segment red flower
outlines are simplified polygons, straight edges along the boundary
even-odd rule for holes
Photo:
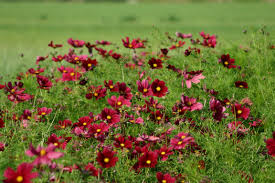
[[[55,152],[56,146],[52,144],[49,144],[48,147],[45,148],[41,146],[39,146],[35,149],[32,145],[31,143],[30,146],[28,150],[26,151],[26,155],[31,156],[29,157],[36,156],[36,158],[33,162],[32,164],[36,166],[36,165],[45,164],[50,165],[52,159],[57,159],[63,156],[63,153],[59,152]]]
[[[37,111],[38,111],[38,115],[44,116],[49,114],[53,111],[52,110],[51,108],[41,107],[43,108],[38,108]]]
[[[52,57],[52,60],[55,62],[61,62],[65,57],[66,56],[59,55],[56,57]]]
[[[131,149],[132,147],[132,143],[131,141],[126,139],[126,138],[122,136],[118,136],[120,137],[115,138],[114,146],[118,148],[124,149],[123,148]]]
[[[139,167],[142,168],[146,167],[153,168],[156,166],[157,162],[158,155],[157,153],[152,151],[147,151],[149,152],[144,152],[144,154],[138,159]]]
[[[236,81],[235,84],[236,87],[239,88],[243,88],[247,89],[248,88],[248,84],[244,81]]]
[[[122,39],[123,45],[127,48],[133,49],[140,48],[144,48],[144,46],[143,42],[139,39],[133,39],[131,43],[130,44],[129,37],[126,37],[126,40]]]
[[[104,108],[101,113],[100,115],[101,119],[107,121],[107,123],[112,124],[118,123],[120,120],[120,113],[119,115],[117,111],[112,109]]]
[[[150,117],[153,121],[157,121],[159,124],[160,122],[163,118],[164,114],[162,113],[158,110],[154,112],[152,110]]]
[[[172,149],[174,148],[170,147],[168,148],[165,144],[164,146],[160,148],[160,149],[156,151],[158,154],[160,158],[161,156],[161,161],[166,161],[168,158],[168,156],[173,154]]]
[[[165,82],[163,81],[161,81],[157,79],[155,80],[154,80],[151,86],[152,91],[154,96],[161,97],[165,96],[168,90],[169,89],[165,86]]]
[[[104,168],[108,168],[113,167],[115,166],[117,161],[118,161],[118,158],[114,156],[117,153],[113,151],[108,148],[105,147],[102,152],[98,152],[97,157],[96,159],[99,164]]]
[[[32,182],[31,179],[35,178],[39,175],[38,174],[37,172],[32,172],[33,167],[34,166],[28,163],[23,163],[19,165],[16,171],[15,171],[9,167],[5,170],[4,175],[5,178],[7,178],[2,181],[5,183],[30,183]]]
[[[88,88],[89,92],[89,93],[86,94],[86,98],[89,99],[93,98],[94,96],[96,99],[97,100],[101,98],[103,98],[107,95],[106,94],[107,89],[106,88],[102,88],[102,85],[100,85],[96,87],[95,86],[91,86]]]
[[[266,147],[268,150],[268,154],[272,156],[273,157],[275,157],[275,130],[273,133],[273,138],[268,139],[265,141],[266,145]]]
[[[37,75],[44,72],[45,69],[43,68],[39,68],[39,66],[37,70],[36,70],[32,68],[31,67],[28,71],[30,74]]]
[[[93,70],[96,66],[97,65],[97,61],[98,60],[94,59],[93,60],[89,58],[86,60],[82,61],[82,67],[87,71]]]
[[[37,81],[40,87],[38,87],[42,89],[49,90],[52,86],[52,82],[48,79],[50,78],[44,77],[46,76],[37,75]]]
[[[83,116],[85,117],[81,117],[77,120],[79,121],[75,123],[74,122],[73,127],[77,127],[75,126],[80,127],[84,127],[85,128],[90,126],[93,121],[93,118],[90,118],[90,116]]]
[[[227,69],[236,68],[236,65],[234,65],[235,59],[229,57],[231,56],[228,54],[226,55],[222,55],[220,59],[219,58],[219,62],[223,64],[225,68],[226,67],[229,68]]]
[[[0,128],[4,128],[5,127],[5,123],[1,117],[0,119]]]
[[[117,53],[113,53],[113,50],[110,50],[108,54],[113,57],[113,58],[117,60],[121,58],[122,56],[121,55]]]
[[[221,103],[219,100],[214,100],[216,99],[212,98],[209,103],[211,111],[213,111],[213,114],[212,115],[215,120],[219,121],[223,120],[221,119],[226,117],[226,115],[224,113],[224,112],[226,109]]]
[[[69,120],[66,119],[62,121],[57,122],[60,124],[53,127],[56,129],[64,129],[68,126],[72,126],[72,122]]]
[[[246,120],[248,117],[250,113],[250,109],[245,107],[244,105],[243,108],[241,104],[235,104],[234,106],[233,104],[231,109],[232,113],[236,115],[236,118],[242,118]]]
[[[128,87],[127,88],[126,83],[122,82],[122,83],[117,82],[115,88],[117,88],[117,89],[119,93],[121,97],[122,95],[125,99],[130,100],[131,100],[133,95],[132,96],[131,90],[132,89]]]
[[[162,60],[153,58],[151,58],[148,63],[151,67],[151,69],[159,69],[163,67],[162,64]]]
[[[98,137],[100,135],[105,134],[103,133],[108,132],[109,128],[109,125],[105,124],[107,123],[102,122],[99,124],[94,124],[90,126],[89,130],[89,134],[94,135],[94,137]]]
[[[192,34],[191,33],[187,34],[179,33],[181,32],[176,32],[176,34],[175,32],[176,36],[183,39],[188,38],[192,38]]]
[[[78,79],[82,76],[81,75],[78,71],[77,73],[73,68],[69,68],[70,67],[66,68],[62,68],[63,69],[65,70],[63,70],[62,79],[61,79],[63,82],[68,81],[75,81],[80,80]],[[61,71],[61,68],[60,69],[59,67],[59,71]]]
[[[203,106],[201,103],[197,102],[196,103],[196,98],[189,98],[188,96],[184,96],[184,93],[181,97],[181,104],[180,104],[182,112],[183,111],[191,111],[191,112],[196,110],[200,110],[204,107]]]
[[[180,41],[174,45],[172,45],[169,49],[171,50],[182,47],[185,43],[185,41]]]
[[[171,175],[167,173],[166,174],[160,173],[162,172],[157,172],[156,176],[158,180],[159,183],[175,183],[176,179],[173,177],[171,177]]]
[[[108,82],[105,80],[104,79],[104,84],[106,88],[110,89],[111,92],[117,92],[118,90],[118,86],[113,84],[113,82],[114,81],[110,80]]]
[[[85,166],[85,170],[92,176],[98,177],[100,173],[101,175],[102,173],[101,169],[98,168],[97,170],[92,163],[87,163],[89,164]]]
[[[184,149],[187,145],[193,143],[191,142],[195,142],[195,140],[191,135],[187,133],[182,132],[180,133],[176,136],[174,137],[176,138],[171,139],[170,143],[173,148],[174,149],[178,150],[180,149]]]
[[[124,96],[120,96],[117,98],[116,96],[112,96],[112,97],[108,99],[108,103],[114,108],[116,108],[114,109],[120,108],[124,105],[128,106],[129,107],[131,106],[131,102],[123,97]]]
[[[36,65],[38,65],[40,61],[43,61],[48,58],[48,55],[44,57],[42,56],[37,56],[36,61]]]
[[[231,132],[232,133],[236,131],[237,131],[238,135],[243,135],[250,129],[246,129],[244,125],[243,125],[241,121],[237,121],[237,122],[234,121],[230,123],[229,122],[228,127]]]
[[[61,44],[54,44],[52,40],[48,45],[50,47],[55,48],[53,49],[58,48],[64,46]]]
[[[206,33],[202,32],[200,34],[204,39],[202,43],[201,43],[203,46],[215,48],[217,42],[216,40],[216,36],[214,35],[210,36],[209,34],[204,34]]]
[[[144,97],[145,96],[151,96],[153,95],[152,91],[151,86],[148,81],[149,80],[145,80],[145,79],[141,81],[138,80],[137,83],[138,87],[138,91],[142,93]]]
[[[103,45],[110,45],[112,43],[104,40],[100,41],[96,40],[96,44]]]
[[[82,40],[74,40],[71,38],[69,38],[67,42],[69,42],[67,43],[76,48],[83,47],[83,45],[86,43]]]
[[[187,88],[191,88],[192,84],[193,83],[198,84],[200,81],[200,79],[205,79],[205,76],[201,75],[203,74],[199,72],[200,73],[193,72],[195,73],[190,72],[186,72],[185,74],[184,72],[184,79],[182,82],[182,88],[183,86],[183,82],[185,79],[185,81]]]

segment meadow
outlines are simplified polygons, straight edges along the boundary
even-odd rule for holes
[[[60,3],[0,3],[0,130],[0,180],[7,182],[75,182],[152,182],[169,183],[198,182],[202,183],[225,182],[272,183],[275,179],[275,128],[274,124],[275,112],[275,64],[274,39],[275,31],[274,12],[275,4],[259,3],[229,3],[213,4],[209,3],[187,4],[120,4],[106,3],[102,4]]]

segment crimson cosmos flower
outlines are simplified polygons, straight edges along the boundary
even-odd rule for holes
[[[61,62],[65,57],[66,56],[59,55],[55,57],[52,57],[52,60],[55,62]]]
[[[100,168],[96,169],[92,163],[87,163],[89,164],[85,166],[85,170],[92,176],[98,177],[100,173],[101,174],[102,174],[102,170]]]
[[[265,141],[266,145],[266,147],[268,150],[268,154],[272,156],[273,157],[275,157],[275,130],[273,133],[273,138],[268,139]]]
[[[151,58],[148,63],[150,65],[151,69],[161,69],[163,67],[162,64],[162,60],[161,59]]]
[[[61,44],[54,44],[52,40],[48,45],[50,47],[55,48],[53,49],[58,48],[64,46]]]
[[[107,108],[104,108],[101,113],[100,115],[101,119],[107,121],[107,123],[112,124],[118,123],[120,120],[120,114],[117,114],[119,113],[115,110]]]
[[[161,97],[165,96],[168,90],[169,89],[165,86],[165,82],[163,81],[161,81],[157,79],[155,80],[154,80],[151,86],[152,91],[154,96]]]
[[[155,167],[157,163],[158,155],[156,152],[150,151],[146,151],[141,157],[140,156],[138,160],[139,166],[140,168],[144,168],[146,167],[153,168]]]
[[[239,88],[243,88],[247,89],[248,88],[248,84],[244,81],[236,81],[235,84],[236,87]]]
[[[107,95],[106,94],[107,89],[106,88],[102,88],[102,85],[100,85],[96,87],[95,86],[91,86],[88,88],[89,92],[89,93],[86,94],[86,98],[89,99],[93,98],[93,97],[97,99],[95,100],[101,99],[99,98],[103,98]]]
[[[133,39],[131,43],[130,44],[129,37],[126,37],[125,41],[123,38],[122,40],[123,44],[126,48],[133,49],[140,48],[144,48],[144,46],[143,42],[139,39]]]
[[[30,183],[33,181],[30,181],[38,176],[38,173],[36,172],[32,172],[33,167],[34,166],[28,163],[23,163],[18,166],[16,171],[9,167],[5,170],[4,175],[5,178],[7,178],[2,181],[5,183]]]
[[[176,137],[170,140],[171,147],[173,147],[173,149],[180,150],[178,149],[183,149],[189,144],[193,142],[195,142],[195,140],[191,135],[187,133],[182,132],[180,133],[179,134],[175,136]]]
[[[85,41],[81,40],[74,40],[71,38],[69,38],[67,42],[69,42],[67,43],[76,48],[83,47],[85,45]]]
[[[37,70],[36,70],[32,68],[31,68],[27,71],[31,74],[36,75],[40,75],[38,74],[43,73],[45,69],[43,68],[39,68],[38,66]]]
[[[166,174],[160,173],[162,172],[157,172],[156,176],[158,181],[158,183],[175,183],[176,179],[173,177],[171,177],[171,175],[167,173]]]
[[[233,105],[232,105],[231,109],[232,113],[236,115],[236,118],[242,118],[246,120],[249,116],[250,112],[250,109],[245,107],[245,106],[240,105],[242,104],[235,104]]]
[[[115,166],[117,161],[118,161],[118,157],[115,157],[116,152],[115,152],[110,149],[106,147],[105,147],[102,152],[98,152],[97,157],[96,159],[99,164],[104,168],[108,168],[113,167]]]
[[[112,97],[108,99],[108,103],[114,108],[116,108],[114,109],[120,108],[124,105],[128,106],[129,108],[131,105],[131,104],[130,100],[125,99],[123,96],[119,96],[118,98],[115,96],[110,96]]]
[[[126,139],[125,137],[121,136],[118,137],[113,140],[115,140],[114,145],[115,147],[123,149],[124,148],[131,149],[132,147],[132,143],[131,141]]]
[[[213,113],[212,115],[215,120],[219,121],[223,120],[221,119],[226,117],[226,115],[224,113],[226,109],[221,103],[219,100],[214,100],[216,99],[212,98],[209,103],[210,107],[210,110],[214,112]]]
[[[51,108],[41,107],[43,108],[39,108],[37,109],[38,115],[44,116],[49,114],[53,111],[52,110]]]
[[[185,41],[180,41],[174,45],[172,45],[169,49],[171,50],[182,47],[185,43]]]
[[[148,96],[152,96],[153,95],[151,87],[151,85],[150,85],[148,80],[145,79],[141,81],[138,80],[137,83],[138,87],[138,91],[142,93],[144,97]]]
[[[39,88],[43,89],[48,90],[52,87],[53,84],[52,83],[49,79],[50,78],[44,77],[46,76],[37,75],[37,81],[39,85]]]
[[[219,60],[219,62],[223,64],[225,68],[226,66],[228,69],[235,68],[236,68],[236,65],[234,65],[235,61],[235,59],[229,57],[231,56],[229,54],[225,55],[223,54]]]
[[[190,112],[197,110],[201,110],[203,107],[204,106],[200,103],[195,101],[198,99],[194,98],[189,98],[188,96],[184,96],[184,94],[182,94],[181,99],[181,103],[182,109],[180,110],[185,111],[192,111]]]
[[[173,154],[172,149],[174,148],[170,147],[169,148],[165,145],[163,146],[158,150],[156,151],[158,154],[160,158],[161,156],[161,161],[166,161],[168,158],[168,156]]]

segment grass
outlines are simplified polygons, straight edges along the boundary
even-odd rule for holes
[[[1,117],[5,122],[5,127],[0,129],[0,142],[6,144],[5,150],[0,153],[0,179],[7,167],[15,168],[23,162],[31,162],[35,159],[24,155],[31,142],[36,148],[39,144],[45,146],[49,136],[54,133],[60,136],[72,137],[65,150],[56,150],[64,153],[64,157],[54,161],[60,165],[71,166],[76,163],[82,170],[90,161],[98,168],[102,168],[96,160],[97,151],[101,151],[100,142],[94,138],[79,137],[71,133],[71,128],[56,130],[53,126],[58,124],[59,120],[70,119],[74,124],[80,117],[87,116],[91,112],[96,115],[105,107],[111,108],[106,99],[118,94],[108,91],[106,97],[99,100],[86,100],[85,95],[89,86],[103,85],[105,80],[124,82],[130,87],[133,95],[131,108],[126,108],[120,112],[123,117],[127,112],[137,117],[133,105],[145,105],[145,98],[139,97],[136,82],[141,71],[146,71],[146,77],[165,81],[169,91],[164,98],[155,98],[166,108],[161,111],[169,118],[169,123],[156,124],[150,117],[149,113],[141,112],[140,116],[145,120],[143,125],[133,124],[122,118],[117,127],[106,134],[104,145],[113,145],[115,134],[137,137],[143,134],[158,136],[170,128],[176,129],[164,140],[152,144],[151,150],[159,149],[164,144],[169,145],[170,139],[180,132],[189,132],[202,149],[195,153],[186,149],[181,151],[173,150],[174,154],[165,162],[159,160],[155,168],[142,168],[140,174],[130,171],[139,158],[132,158],[133,149],[129,151],[116,148],[118,160],[115,167],[103,169],[102,178],[107,182],[156,182],[156,172],[168,173],[174,177],[179,174],[185,175],[185,182],[232,182],[248,182],[246,175],[253,178],[254,182],[274,182],[275,159],[267,154],[264,140],[271,137],[274,130],[275,104],[275,82],[274,65],[275,53],[270,48],[274,41],[273,4],[216,4],[176,5],[166,5],[88,4],[22,4],[18,3],[16,7],[11,4],[1,4],[0,12],[1,54],[1,69],[4,76],[0,83],[14,81],[20,70],[25,72],[31,67],[35,67],[35,56],[49,54],[53,50],[46,47],[50,40],[65,43],[69,36],[90,41],[104,39],[113,41],[115,44],[104,48],[121,54],[126,58],[117,63],[111,58],[103,58],[94,52],[99,65],[93,70],[82,74],[89,80],[85,87],[75,82],[55,82],[61,75],[56,68],[62,65],[76,67],[66,62],[58,63],[51,62],[51,57],[40,65],[47,70],[40,75],[49,77],[54,85],[49,91],[38,89],[36,78],[30,75],[21,77],[27,93],[34,95],[34,99],[15,105],[7,99],[7,94],[0,89],[0,109],[5,112]],[[174,32],[177,30],[195,33],[194,37],[199,38],[198,32],[202,30],[219,35],[216,49],[196,46],[201,49],[201,54],[185,57],[183,51],[191,45],[188,39],[184,48],[168,52],[170,57],[163,65],[171,64],[180,69],[203,70],[204,79],[198,84],[193,84],[191,88],[181,87],[182,77],[167,69],[151,70],[147,63],[152,55],[145,56],[145,67],[133,69],[125,68],[124,63],[131,61],[132,51],[123,47],[120,39],[126,36],[148,38],[145,51],[150,53],[159,51],[160,48],[169,47],[172,43],[164,36],[164,31]],[[263,119],[262,125],[256,128],[248,126],[251,119],[237,119],[227,107],[226,112],[230,115],[220,122],[213,120],[209,105],[211,96],[202,89],[204,85],[219,92],[215,99],[223,100],[227,98],[236,103],[247,97],[254,103],[250,108],[250,117]],[[70,174],[59,167],[53,170],[44,165],[33,169],[41,175],[34,182],[49,182],[49,177],[54,175],[57,182],[99,182],[103,180],[87,175],[84,171],[74,170]],[[203,110],[190,112],[183,116],[173,115],[172,108],[182,95],[197,98],[203,105]],[[19,117],[25,109],[30,109],[35,116],[39,107],[53,108],[53,112],[45,117],[45,122],[39,122],[33,117],[28,121],[29,127],[23,128],[21,120],[12,120],[13,113]],[[238,137],[234,130],[231,137],[227,124],[240,120],[249,131],[242,137]],[[227,53],[236,60],[236,64],[242,67],[239,69],[228,69],[217,62],[221,55]],[[197,126],[193,128],[189,121],[175,125],[176,118],[193,118]],[[248,82],[249,89],[236,88],[234,84],[238,79]],[[69,45],[57,51],[62,54],[67,53]],[[202,159],[206,168],[198,168],[198,164]],[[236,13],[224,13],[226,9],[234,9]],[[262,27],[259,31],[260,24],[268,25],[267,30]],[[248,29],[247,35],[242,33],[242,29]],[[149,13],[154,6],[154,14]],[[142,12],[138,17],[135,12]],[[71,93],[64,89],[71,88]],[[157,28],[152,28],[153,22]],[[18,56],[24,52],[24,57]],[[262,11],[259,16],[255,13]],[[240,43],[244,48],[240,48]]]

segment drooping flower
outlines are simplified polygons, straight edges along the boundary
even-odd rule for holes
[[[161,69],[163,67],[162,64],[162,60],[161,59],[151,58],[148,63],[150,65],[151,69]]]
[[[52,40],[48,45],[50,47],[55,48],[53,49],[58,48],[59,48],[63,46],[62,44],[54,44]]]
[[[212,115],[215,120],[219,121],[223,120],[221,119],[226,117],[226,115],[224,113],[226,109],[221,103],[219,100],[215,100],[215,98],[212,98],[209,103],[210,107],[210,110],[214,112],[213,113]]]
[[[44,56],[37,56],[36,61],[36,65],[40,64],[38,63],[45,60],[48,58],[48,54],[47,56],[42,57]]]
[[[245,107],[245,106],[240,105],[242,104],[235,104],[233,105],[232,105],[231,109],[232,113],[236,115],[236,118],[242,118],[246,120],[248,117],[250,113],[250,109]]]
[[[156,80],[155,79],[151,85],[151,88],[154,96],[161,97],[165,96],[168,91],[168,88],[166,86],[164,81],[161,81],[157,79]]]
[[[69,42],[67,43],[76,48],[83,47],[85,45],[85,41],[81,40],[74,40],[71,38],[69,38],[67,42]]]
[[[29,69],[27,75],[29,73],[33,75],[39,75],[39,74],[44,72],[45,69],[44,68],[40,68],[38,67],[36,71],[34,68],[31,68]]]
[[[5,183],[30,183],[33,181],[30,181],[38,176],[38,173],[36,172],[32,172],[33,166],[32,164],[27,163],[23,163],[18,166],[16,171],[9,167],[5,170],[4,175],[5,178],[7,178],[2,181]]]
[[[223,64],[225,68],[226,66],[228,69],[235,68],[236,68],[236,65],[234,65],[235,61],[235,59],[229,57],[231,56],[229,54],[225,55],[223,54],[219,60],[219,62]]]
[[[275,157],[275,130],[273,133],[273,138],[268,139],[265,141],[266,145],[266,147],[268,150],[268,154],[272,156],[273,157]]]
[[[108,103],[114,108],[116,109],[120,108],[124,105],[128,106],[129,107],[131,106],[131,102],[123,97],[124,96],[119,96],[118,98],[115,96],[110,96],[112,97],[108,99]]]
[[[53,144],[49,144],[48,147],[45,147],[39,146],[35,149],[32,145],[31,143],[30,146],[28,150],[26,151],[26,155],[31,156],[29,157],[36,156],[36,158],[33,162],[32,164],[35,166],[37,165],[44,164],[50,165],[51,164],[53,159],[57,159],[63,156],[63,153],[59,152],[55,152],[56,146]]]
[[[248,88],[248,84],[244,81],[236,81],[235,84],[236,87],[239,88],[243,88],[247,89]]]
[[[204,76],[203,76],[201,72],[203,71],[194,71],[192,72],[185,72],[184,75],[184,80],[182,81],[186,80],[185,81],[187,88],[191,88],[192,84],[193,83],[198,84],[200,81],[200,79],[204,79],[206,77]],[[182,83],[182,87],[183,87],[183,81]]]
[[[111,42],[104,40],[100,41],[96,40],[96,44],[101,45],[110,45],[111,43]]]
[[[100,167],[107,168],[113,167],[115,166],[117,161],[118,161],[118,157],[115,156],[116,152],[115,152],[110,149],[106,147],[105,147],[102,152],[98,152],[96,160],[97,160],[97,162],[102,166]]]
[[[158,181],[158,183],[175,183],[176,179],[174,177],[170,177],[172,176],[168,173],[164,174],[160,172],[157,172],[156,176]]]
[[[137,83],[138,87],[138,91],[142,93],[144,97],[145,95],[145,97],[147,96],[151,96],[153,95],[151,87],[151,85],[150,85],[148,80],[145,79],[141,81],[138,80]]]
[[[176,34],[176,36],[183,39],[188,38],[192,38],[192,34],[190,33],[186,34],[178,32],[174,33]]]
[[[187,145],[192,143],[196,141],[195,140],[191,135],[187,133],[181,132],[172,139],[170,140],[170,144],[172,148],[177,150],[182,149],[184,149]]]
[[[92,163],[87,163],[89,164],[85,166],[85,170],[92,176],[98,177],[101,173],[102,175],[102,170],[100,168],[96,169]]]
[[[50,78],[44,77],[46,76],[37,75],[37,81],[39,85],[39,88],[43,89],[48,90],[52,87],[53,84],[52,83],[49,79]]]
[[[144,167],[154,168],[156,166],[157,162],[158,154],[156,152],[150,151],[146,151],[148,152],[144,152],[144,154],[140,157],[139,157],[138,161],[140,169],[141,168],[146,168]]]

